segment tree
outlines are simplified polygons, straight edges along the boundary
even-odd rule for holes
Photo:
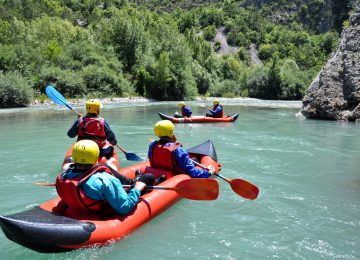
[[[5,74],[0,71],[0,108],[23,107],[29,105],[34,95],[34,93],[28,81],[21,76],[18,72],[10,72]]]

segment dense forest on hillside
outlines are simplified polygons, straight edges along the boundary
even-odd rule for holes
[[[144,96],[161,100],[181,100],[200,95],[231,97],[238,96],[274,99],[298,100],[302,98],[307,87],[337,46],[339,35],[351,10],[358,1],[344,0],[291,0],[201,1],[180,0],[176,1],[89,0],[85,1],[65,0],[32,0],[20,1],[0,0],[0,107],[26,106],[35,98],[40,98],[47,84],[51,84],[67,97],[81,97]],[[219,52],[223,47],[217,37],[220,32],[235,52],[229,53]],[[256,46],[261,63],[252,62],[250,46]]]

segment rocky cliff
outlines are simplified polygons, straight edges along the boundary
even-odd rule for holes
[[[341,120],[352,121],[360,121],[360,4],[354,14],[349,18],[350,26],[343,30],[338,48],[324,67],[311,84],[303,100],[303,107],[300,113],[308,118],[315,119]]]

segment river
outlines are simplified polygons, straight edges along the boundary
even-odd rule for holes
[[[213,141],[222,167],[222,174],[231,179],[242,178],[258,186],[260,190],[259,197],[253,201],[246,200],[234,193],[229,184],[220,179],[220,197],[214,201],[193,201],[184,199],[165,212],[122,240],[107,247],[85,249],[65,253],[45,254],[29,250],[9,240],[0,231],[0,259],[188,259],[360,259],[360,137],[359,123],[308,120],[294,116],[299,110],[299,102],[227,100],[224,104],[226,114],[241,113],[235,123],[177,124],[174,130],[186,149],[209,139]],[[36,108],[5,110],[0,111],[1,158],[0,165],[0,215],[7,215],[30,208],[56,196],[54,187],[34,186],[31,182],[54,182],[66,151],[74,140],[67,137],[66,132],[77,116],[70,110],[56,106],[52,108]],[[160,102],[156,103],[106,105],[101,114],[110,124],[117,137],[120,146],[126,150],[145,158],[150,138],[154,138],[153,125],[160,119],[157,113],[173,114],[178,108],[176,102]],[[205,114],[210,101],[189,101],[194,115]],[[119,151],[121,167],[134,164]],[[85,112],[81,106],[78,111]]]

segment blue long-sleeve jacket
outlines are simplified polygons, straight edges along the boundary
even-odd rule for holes
[[[217,107],[216,105],[216,108],[212,110],[209,110],[210,113],[215,116],[219,116],[221,113],[223,109],[222,106],[218,105]]]
[[[115,135],[111,129],[109,124],[108,124],[106,120],[104,120],[104,128],[106,136],[106,138],[112,145],[116,145],[117,143],[117,141]],[[78,132],[78,130],[81,118],[80,118],[76,120],[68,131],[67,134],[70,138],[73,138],[77,136]]]
[[[129,193],[126,193],[119,179],[105,172],[98,172],[94,174],[80,186],[87,197],[96,200],[106,200],[115,211],[121,215],[125,215],[129,213],[135,206],[139,202],[140,192],[138,189],[134,188],[129,191]],[[84,173],[74,170],[69,170],[65,175],[67,179],[72,179],[79,175]]]
[[[182,116],[191,117],[192,113],[191,109],[189,108],[191,107],[185,106],[184,106],[181,111],[182,112]]]
[[[178,147],[173,153],[173,155],[177,163],[177,165],[183,172],[187,174],[193,178],[206,178],[210,177],[211,174],[206,170],[200,169],[195,167],[194,163],[190,160],[188,152],[181,147]],[[152,156],[153,145],[154,145],[156,141],[155,141],[150,144],[148,152],[148,158],[150,159]],[[169,146],[173,144],[174,143],[169,142],[165,144],[165,146]]]

